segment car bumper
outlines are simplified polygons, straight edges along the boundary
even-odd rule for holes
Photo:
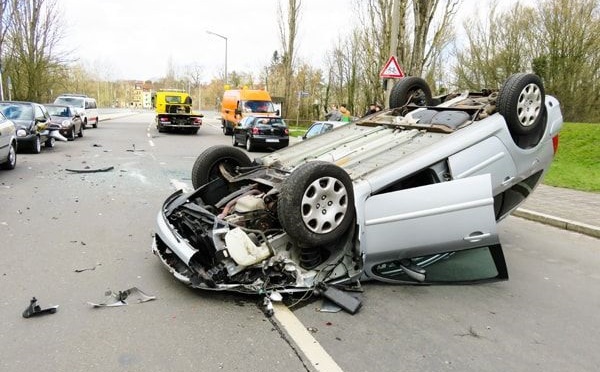
[[[256,136],[251,138],[253,145],[258,146],[266,147],[281,148],[287,147],[289,144],[289,137],[283,137],[279,138],[275,137],[262,137]]]

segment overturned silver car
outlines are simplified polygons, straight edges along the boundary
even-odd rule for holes
[[[192,171],[193,193],[176,192],[167,199],[158,215],[153,251],[178,280],[196,288],[261,294],[301,292],[339,285],[355,285],[367,279],[393,283],[468,283],[508,279],[506,267],[495,224],[520,205],[534,189],[550,166],[558,145],[558,134],[563,121],[558,100],[545,94],[541,79],[533,74],[520,73],[510,76],[499,91],[466,92],[433,97],[425,81],[416,77],[403,78],[394,86],[390,100],[391,108],[265,156],[251,160],[243,150],[227,146],[211,147],[198,156]]]

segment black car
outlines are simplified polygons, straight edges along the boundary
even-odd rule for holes
[[[19,151],[24,149],[34,153],[41,153],[41,144],[44,143],[46,147],[54,147],[54,138],[50,137],[41,129],[51,123],[51,119],[46,108],[41,104],[32,102],[16,101],[0,101],[0,111],[10,120],[15,124]]]
[[[51,118],[51,122],[60,126],[59,132],[70,141],[74,141],[76,137],[83,137],[83,123],[81,117],[73,107],[67,105],[51,104],[47,104],[45,105]]]
[[[258,148],[270,149],[274,150],[283,148],[288,146],[289,142],[289,130],[284,120],[278,117],[258,116],[249,116],[242,119],[239,124],[234,128],[234,132],[232,138],[233,146],[244,143],[247,151],[252,151]]]

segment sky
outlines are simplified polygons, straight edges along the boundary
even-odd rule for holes
[[[179,70],[188,65],[198,65],[202,67],[203,81],[207,82],[224,71],[225,61],[225,40],[206,32],[210,31],[227,37],[227,71],[256,72],[268,65],[275,50],[281,50],[278,27],[278,0],[57,0],[65,27],[62,47],[102,79],[155,80],[166,75],[170,61]],[[302,4],[298,40],[297,57],[315,66],[322,66],[327,52],[351,30],[357,18],[353,6],[354,0],[303,0]],[[472,14],[490,0],[464,0],[461,18],[468,14]],[[504,5],[515,2],[515,0],[502,0]]]

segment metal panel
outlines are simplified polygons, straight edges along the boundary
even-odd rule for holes
[[[498,243],[489,174],[459,180],[445,182],[404,190],[376,195],[367,199],[365,204],[364,243],[368,265],[390,259],[406,258],[491,245]]]

